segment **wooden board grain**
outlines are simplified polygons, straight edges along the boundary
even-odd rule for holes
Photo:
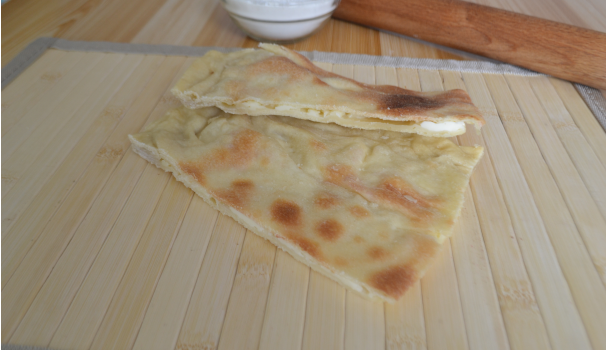
[[[606,136],[584,119],[592,112],[566,82],[545,78],[318,63],[322,68],[369,83],[390,84],[416,90],[466,89],[488,122],[479,134],[471,130],[453,140],[464,145],[482,144],[486,150],[465,193],[466,202],[453,236],[428,274],[395,305],[371,302],[315,272],[230,219],[216,212],[173,178],[131,152],[127,137],[180,103],[167,91],[193,59],[184,57],[78,53],[51,50],[5,90],[15,99],[3,107],[9,126],[9,140],[32,140],[8,146],[3,170],[16,175],[2,181],[8,185],[3,202],[2,311],[3,343],[46,346],[58,349],[338,349],[600,349],[606,346],[603,328],[606,312],[604,217],[602,145]],[[30,98],[29,88],[37,92],[41,101],[59,100],[44,116],[67,127],[60,127],[32,114],[43,106],[20,100]],[[105,77],[81,77],[95,67],[104,67],[112,72]],[[83,101],[56,87],[75,91],[88,97]],[[80,74],[67,73],[63,62],[71,62]],[[32,156],[25,164],[17,161],[20,154]],[[61,71],[51,81],[41,78]],[[51,133],[35,131],[50,126]],[[170,6],[156,14],[161,18]],[[198,37],[206,43],[211,37]]]
[[[145,43],[154,44],[158,38],[166,37],[165,23],[178,21],[183,12],[176,9],[164,17],[164,21],[157,21],[157,14],[164,6],[175,8],[175,3],[179,2],[184,6],[190,6],[191,11],[185,17],[198,16],[197,21],[188,21],[181,26],[182,30],[170,30],[171,35],[189,40],[197,35],[215,42],[217,44],[194,41],[182,43],[189,45],[205,45],[230,46],[230,38],[234,34],[244,39],[243,33],[237,29],[228,16],[220,15],[204,7],[204,3],[219,3],[215,0],[201,0],[197,1],[199,7],[191,7],[192,2],[187,0],[131,0],[127,2],[116,0],[46,0],[42,6],[35,0],[21,0],[16,2],[6,2],[3,6],[2,67],[6,64],[30,42],[41,36],[51,36],[74,40],[122,42],[130,42],[142,32],[146,32]],[[556,2],[547,0],[520,1],[514,0],[471,0],[470,2],[600,31],[606,32],[606,3],[601,0],[560,0]],[[351,35],[341,36],[342,32],[333,34],[332,28],[337,20],[331,20],[322,32],[292,46],[299,50],[331,51],[332,42],[342,48],[371,48],[371,45],[359,44],[360,40],[374,40],[377,30],[351,25],[345,28]],[[379,32],[381,55],[405,54],[411,57],[434,58],[461,58],[460,54],[449,53],[435,46],[412,39]],[[154,23],[158,35],[150,35],[150,22]],[[204,25],[204,20],[214,22],[212,26]],[[343,39],[352,41],[352,43],[342,43]]]
[[[219,344],[217,349],[257,349],[260,341],[261,331],[265,314],[270,284],[276,253],[276,247],[248,230],[244,241],[232,290],[230,294],[230,298]]]
[[[458,137],[461,144],[476,144],[485,147],[485,153],[474,171],[470,185],[477,215],[479,220],[502,313],[505,326],[508,332],[508,337],[511,349],[524,349],[528,347],[535,349],[549,349],[550,347],[544,322],[536,301],[515,234],[512,222],[493,163],[493,154],[484,139],[496,138],[493,130],[484,127],[481,135],[474,133],[466,133]],[[500,123],[499,117],[494,107],[491,96],[481,75],[477,74],[463,74],[466,88],[474,103],[482,112],[485,119]]]
[[[578,27],[463,1],[453,0],[445,2],[441,0],[409,0],[405,2],[394,0],[343,0],[332,16],[338,19],[385,30],[421,39],[430,42],[487,57],[600,89],[606,89],[606,34],[601,32]]]

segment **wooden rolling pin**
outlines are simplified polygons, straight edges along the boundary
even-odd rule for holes
[[[606,34],[565,24],[457,0],[342,0],[332,17],[397,33],[487,57],[597,88],[606,90]]]

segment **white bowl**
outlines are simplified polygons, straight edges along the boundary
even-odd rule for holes
[[[289,0],[276,0],[272,1],[252,0],[222,0],[222,4],[237,25],[252,38],[259,41],[285,44],[301,40],[313,34],[325,24],[341,0]]]

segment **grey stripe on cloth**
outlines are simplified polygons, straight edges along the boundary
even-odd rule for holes
[[[327,52],[319,52],[316,51],[304,53],[310,60],[338,64],[347,64],[368,65],[392,67],[403,67],[428,70],[449,70],[465,72],[478,73],[508,74],[528,76],[538,76],[544,74],[503,63],[497,63],[478,61],[445,60],[437,59],[428,59],[401,57],[379,56],[356,54],[346,54]]]
[[[48,48],[52,46],[57,39],[53,38],[44,37],[38,39],[31,43],[6,65],[2,70],[2,75],[1,88],[3,89],[23,71],[39,58]]]
[[[199,47],[168,45],[159,45],[103,42],[75,41],[53,38],[39,38],[33,42],[14,58],[2,71],[2,89],[38,58],[46,49],[51,48],[70,51],[90,51],[124,53],[149,54],[187,56],[202,56],[211,50],[226,52],[241,50],[241,48]],[[505,74],[527,76],[540,76],[544,74],[507,64],[484,61],[464,61],[381,56],[324,52],[300,52],[310,60],[338,64],[351,64],[410,68],[430,70],[449,70],[474,73]],[[575,86],[606,132],[606,100],[599,90],[580,84],[575,84]]]
[[[50,348],[46,348],[33,346],[23,345],[3,344],[1,346],[1,350],[51,350]]]
[[[599,90],[580,84],[574,84],[580,94],[598,121],[606,132],[606,100]]]

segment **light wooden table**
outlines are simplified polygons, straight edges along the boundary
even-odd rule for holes
[[[203,46],[222,46],[226,47],[255,46],[254,42],[243,35],[233,24],[217,0],[55,0],[40,1],[34,0],[12,0],[2,6],[2,67],[6,64],[31,41],[41,36],[51,36],[74,40],[122,42]],[[320,33],[300,43],[291,46],[298,50],[311,50],[427,58],[461,58],[461,56],[432,46],[333,19]],[[606,0],[471,0],[477,3],[591,29],[606,33]]]
[[[195,46],[248,47],[256,46],[256,42],[246,37],[232,22],[217,0],[51,0],[42,2],[34,0],[12,0],[2,6],[2,67],[6,64],[30,42],[41,36],[48,36],[74,40],[186,45]],[[401,37],[337,20],[333,20],[320,32],[305,41],[289,46],[297,50],[320,51],[425,58],[454,59],[466,59],[468,55],[441,47]],[[599,31],[606,32],[606,1],[598,0],[469,0],[472,2]]]
[[[474,174],[457,229],[432,270],[396,305],[368,302],[294,261],[291,257],[205,205],[186,188],[130,151],[126,136],[179,105],[167,90],[193,59],[180,56],[136,55],[50,50],[2,91],[2,342],[74,349],[241,349],[471,349],[606,349],[606,209],[606,136],[572,84],[547,77],[527,77],[379,67],[323,64],[323,68],[369,83],[390,84],[417,90],[466,89],[488,121],[481,134],[469,132],[455,140],[463,145],[481,144],[487,150]],[[257,45],[238,30],[216,0],[12,0],[3,7],[2,66],[39,35],[77,40],[206,46],[252,47]],[[466,59],[465,55],[333,19],[318,35],[291,46],[295,49],[410,57]],[[534,2],[495,0],[485,4],[606,32],[606,1],[543,0]]]

